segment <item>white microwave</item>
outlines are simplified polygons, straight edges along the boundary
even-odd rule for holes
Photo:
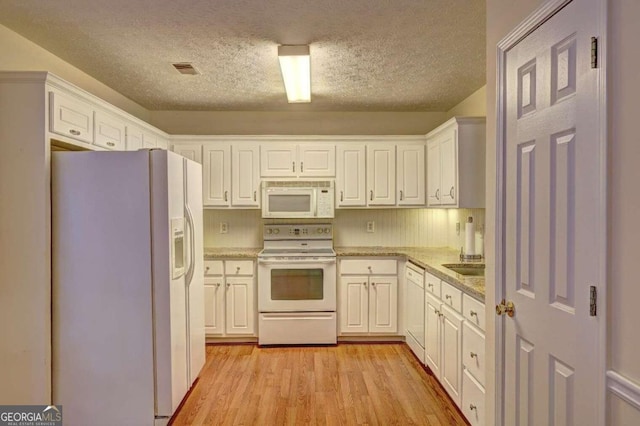
[[[262,218],[334,218],[334,181],[262,181]]]

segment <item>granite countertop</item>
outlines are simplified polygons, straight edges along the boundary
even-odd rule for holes
[[[459,252],[449,248],[394,247],[334,247],[338,256],[377,256],[404,257],[411,262],[423,268],[428,272],[435,276],[456,287],[478,300],[484,302],[485,294],[485,281],[484,277],[471,276],[466,276],[459,274],[444,267],[443,264],[463,264],[478,265],[478,262],[460,262]]]
[[[261,247],[255,248],[243,248],[231,247],[227,248],[223,247],[219,248],[210,248],[204,247],[204,259],[207,260],[230,259],[234,259],[249,258],[253,259],[257,258],[258,253],[263,249]]]

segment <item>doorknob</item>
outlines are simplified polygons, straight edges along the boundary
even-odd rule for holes
[[[496,313],[498,316],[502,316],[506,313],[509,317],[513,317],[515,313],[515,306],[512,301],[506,302],[504,298],[499,305],[496,305]]]

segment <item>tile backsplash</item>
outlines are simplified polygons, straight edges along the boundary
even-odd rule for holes
[[[334,226],[334,246],[361,246],[450,247],[459,250],[464,244],[464,228],[467,217],[472,216],[477,230],[484,232],[485,209],[358,209],[348,210],[336,210],[336,217],[330,221]],[[267,223],[286,223],[292,220],[273,220],[262,219],[260,210],[204,210],[204,241],[206,247],[262,247],[262,224]],[[367,224],[370,220],[374,222],[374,233],[367,232]],[[220,223],[226,223],[228,228],[225,234],[220,233]],[[456,223],[460,223],[460,233],[456,232]],[[308,220],[299,222],[322,222]]]

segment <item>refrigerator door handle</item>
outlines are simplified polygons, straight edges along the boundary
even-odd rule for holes
[[[194,222],[192,214],[189,206],[186,203],[185,206],[186,220],[189,231],[189,257],[188,268],[186,274],[185,283],[187,286],[190,285],[193,276],[195,263],[194,260],[195,243],[194,238]]]

